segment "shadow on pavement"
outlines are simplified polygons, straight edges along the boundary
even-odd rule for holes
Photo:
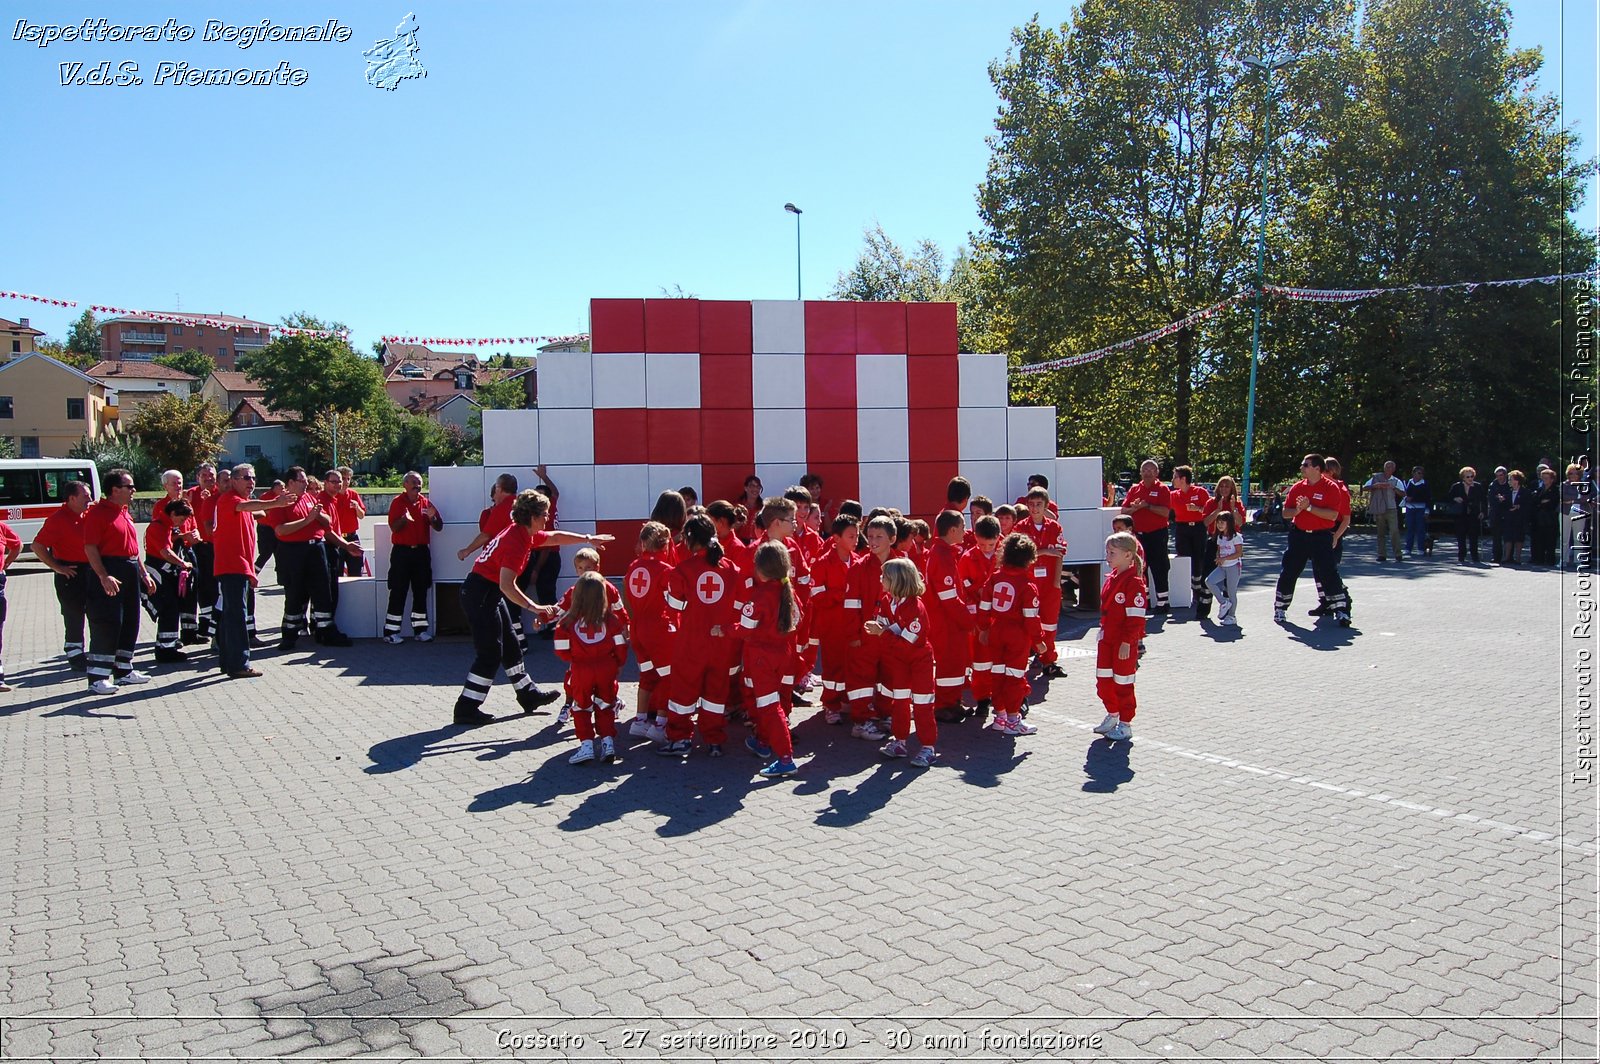
[[[1110,793],[1116,791],[1119,786],[1132,780],[1136,774],[1130,765],[1130,756],[1133,744],[1129,742],[1113,742],[1101,736],[1092,742],[1087,750],[1084,771],[1088,777],[1082,785],[1082,791],[1093,793]]]
[[[370,763],[364,770],[367,774],[386,774],[413,767],[425,758],[453,754],[477,754],[480,761],[498,760],[512,753],[540,748],[555,741],[554,714],[547,710],[530,715],[520,713],[500,717],[492,724],[475,729],[449,723],[438,728],[381,741],[368,749]],[[491,730],[500,724],[540,725],[541,730],[523,739],[493,741]]]

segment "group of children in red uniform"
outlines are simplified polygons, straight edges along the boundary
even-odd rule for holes
[[[819,686],[823,719],[921,768],[936,764],[939,724],[993,714],[990,730],[1022,737],[1038,730],[1024,721],[1031,660],[1045,676],[1064,676],[1054,651],[1065,540],[1044,485],[1035,486],[1014,506],[994,507],[957,477],[932,528],[887,509],[863,513],[858,503],[844,502],[823,533],[823,513],[809,490],[800,486],[763,501],[753,517],[744,507],[720,500],[690,509],[679,493],[665,492],[640,536],[620,594],[598,574],[598,555],[579,554],[579,579],[557,610],[555,652],[570,665],[565,690],[579,745],[570,762],[615,761],[619,674],[631,643],[639,663],[639,696],[629,734],[654,740],[661,755],[684,757],[694,751],[696,727],[710,757],[725,756],[729,717],[743,711],[753,730],[743,745],[764,763],[758,774],[773,779],[797,772],[788,714]],[[1134,706],[1132,681],[1145,614],[1143,570],[1131,535],[1108,540],[1099,688],[1109,716],[1097,730],[1115,740],[1130,738]],[[970,686],[975,708],[965,709],[961,693]],[[963,511],[970,501],[976,520],[969,530]]]

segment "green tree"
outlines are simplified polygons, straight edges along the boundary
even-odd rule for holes
[[[308,420],[327,410],[346,412],[361,410],[385,398],[381,369],[375,361],[355,353],[344,338],[301,335],[278,335],[255,354],[240,359],[240,368],[263,386],[265,404],[276,411],[297,413]],[[300,328],[338,331],[344,327],[301,314],[285,318],[285,325]]]
[[[924,238],[910,254],[888,236],[879,223],[863,231],[864,247],[854,267],[838,276],[830,295],[833,299],[867,301],[935,301],[944,299],[945,270],[943,253],[935,242]]]
[[[339,463],[352,465],[371,459],[383,448],[392,432],[397,409],[386,397],[382,402],[392,409],[373,408],[341,413],[325,409],[306,421],[302,428],[307,459],[310,464],[320,469],[332,465],[336,441]]]
[[[483,409],[523,409],[526,405],[526,389],[523,381],[519,379],[501,379],[481,382],[477,385],[473,397]]]
[[[81,371],[86,371],[91,368],[99,361],[98,356],[82,354],[68,349],[62,342],[45,337],[35,343],[36,351]]]
[[[164,366],[195,376],[202,385],[216,369],[216,362],[212,357],[197,349],[190,348],[183,351],[157,357],[153,360],[155,364]]]
[[[68,457],[86,459],[94,463],[103,483],[111,469],[127,469],[133,476],[137,490],[155,490],[160,488],[160,473],[167,467],[157,462],[141,444],[130,436],[112,434],[91,441],[86,435],[69,449]]]
[[[0,436],[0,459],[10,459],[18,457],[17,448],[13,437],[7,436]]]
[[[69,329],[66,348],[77,355],[90,360],[90,365],[100,360],[101,342],[97,321],[91,310],[85,310]]]
[[[128,431],[136,437],[140,446],[159,467],[192,470],[202,462],[214,460],[221,452],[223,439],[229,424],[228,415],[208,399],[197,394],[183,398],[169,392],[153,402],[142,404],[131,420]]]

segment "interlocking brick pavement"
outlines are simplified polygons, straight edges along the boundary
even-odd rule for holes
[[[1563,683],[1563,615],[1575,578],[1430,561],[1378,567],[1356,539],[1346,563],[1357,605],[1354,629],[1311,625],[1309,574],[1285,628],[1270,623],[1273,538],[1252,539],[1237,632],[1176,618],[1154,627],[1139,678],[1140,713],[1131,745],[1096,740],[1092,659],[1075,655],[1030,714],[1040,734],[1012,741],[967,725],[944,728],[941,765],[922,773],[799,711],[800,776],[760,783],[752,758],[662,760],[635,739],[618,767],[567,766],[572,740],[547,716],[519,717],[505,685],[487,703],[505,719],[475,732],[447,725],[471,650],[464,639],[258,656],[265,679],[228,683],[204,666],[158,667],[151,686],[95,700],[58,660],[60,629],[46,572],[25,562],[10,580],[6,670],[22,686],[0,699],[6,946],[0,959],[0,1054],[7,1058],[345,1056],[559,1059],[1366,1058],[1595,1059],[1594,788],[1569,784],[1571,682]],[[1092,617],[1076,616],[1062,630],[1072,651],[1092,652]],[[543,683],[559,675],[547,643],[536,643],[530,668]],[[738,1037],[771,1031],[776,1049],[731,1049]],[[261,614],[269,633],[282,606],[269,590]],[[791,1029],[847,1039],[807,1046]]]

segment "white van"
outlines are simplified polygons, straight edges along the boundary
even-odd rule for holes
[[[93,462],[85,459],[0,459],[0,516],[19,537],[26,548],[40,529],[44,520],[61,505],[63,485],[73,480],[89,483],[94,499],[100,498],[101,493],[97,470]]]

